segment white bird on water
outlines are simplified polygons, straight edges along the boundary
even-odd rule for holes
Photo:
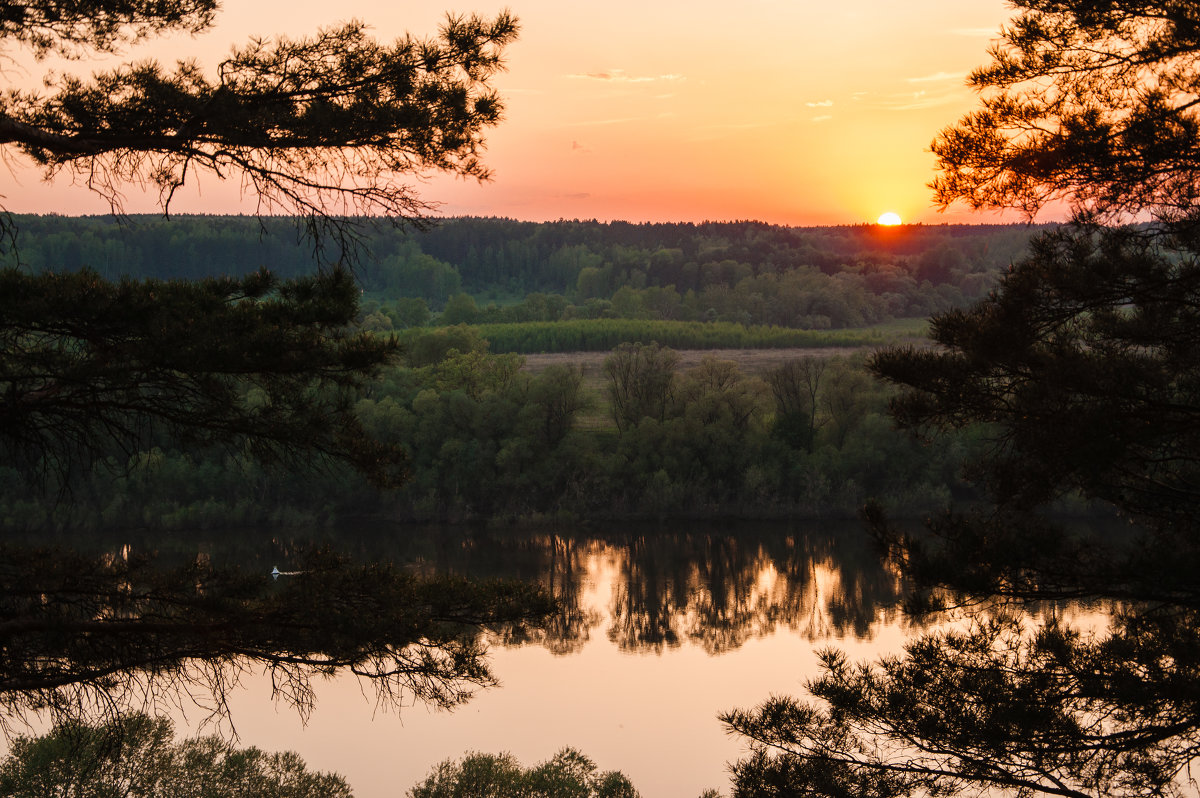
[[[272,570],[270,574],[275,581],[281,576],[286,576],[299,575],[305,573],[304,571],[280,571],[276,565]]]

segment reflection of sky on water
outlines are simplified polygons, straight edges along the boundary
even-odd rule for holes
[[[503,686],[483,693],[453,713],[431,711],[422,706],[408,707],[399,714],[376,712],[369,694],[365,697],[356,682],[339,680],[319,688],[317,707],[307,727],[301,725],[293,712],[265,701],[270,685],[249,682],[232,704],[235,722],[243,744],[298,751],[313,767],[338,771],[347,777],[359,798],[399,797],[439,761],[473,750],[490,752],[509,751],[527,765],[547,758],[564,745],[575,746],[594,759],[602,769],[620,769],[630,776],[645,798],[694,797],[707,787],[727,788],[726,764],[741,754],[741,742],[726,735],[715,716],[722,710],[757,704],[771,694],[798,692],[806,679],[816,674],[813,644],[792,631],[750,641],[735,652],[714,658],[695,645],[655,654],[625,652],[599,634],[571,656],[556,656],[540,646],[494,649],[493,666]],[[856,657],[899,648],[903,635],[897,627],[881,628],[874,642],[835,641]]]
[[[438,762],[470,751],[511,752],[526,765],[547,759],[563,746],[572,745],[593,758],[601,769],[619,769],[630,776],[645,798],[695,796],[710,786],[728,790],[727,764],[741,755],[741,741],[727,736],[716,715],[723,710],[756,704],[772,694],[797,692],[816,671],[815,648],[831,642],[859,658],[899,649],[904,632],[886,603],[895,597],[896,581],[877,566],[852,525],[833,535],[798,536],[786,530],[746,529],[717,534],[664,532],[597,536],[454,534],[417,546],[416,569],[537,579],[564,601],[564,610],[545,637],[519,647],[502,635],[493,638],[492,665],[503,686],[480,694],[452,714],[411,705],[397,714],[376,710],[372,696],[352,680],[340,679],[319,688],[317,708],[306,728],[289,709],[270,705],[268,683],[247,684],[233,703],[234,720],[244,744],[298,751],[314,768],[336,770],[347,777],[359,798],[399,797]]]
[[[816,671],[814,649],[832,641],[856,658],[899,649],[904,633],[889,605],[896,596],[897,580],[878,566],[856,526],[807,533],[760,525],[712,531],[630,531],[593,535],[454,530],[394,529],[335,536],[326,542],[358,559],[389,558],[410,563],[415,570],[535,580],[561,599],[563,610],[548,630],[522,646],[502,632],[492,638],[492,667],[503,686],[481,693],[452,714],[413,704],[398,713],[377,708],[371,689],[348,677],[317,684],[317,706],[306,726],[291,708],[271,702],[267,678],[247,678],[231,698],[232,722],[243,746],[297,751],[313,768],[343,773],[359,798],[400,797],[438,762],[470,751],[510,752],[527,765],[547,759],[563,746],[575,746],[605,768],[627,772],[646,798],[698,795],[706,787],[728,788],[726,765],[741,754],[741,742],[726,735],[716,715],[724,710],[755,705],[773,693],[797,693]],[[290,570],[288,558],[304,540],[280,535],[267,541],[242,534],[198,544],[195,540],[154,544],[171,558],[196,552],[251,568]],[[179,728],[199,730],[205,713],[188,707]],[[133,550],[147,550],[145,541],[134,541]]]

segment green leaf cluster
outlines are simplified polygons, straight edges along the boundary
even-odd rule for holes
[[[547,761],[525,769],[509,754],[468,753],[458,761],[447,760],[438,765],[425,780],[407,791],[408,798],[639,798],[639,794],[627,777],[618,771],[600,772],[591,759],[573,748],[564,748]]]
[[[11,798],[41,798],[52,795],[74,798],[135,795],[141,798],[172,798],[176,796],[201,794],[215,798],[233,798],[252,794],[258,798],[352,798],[348,783],[338,774],[310,771],[299,756],[293,752],[269,753],[255,747],[237,749],[214,735],[175,741],[172,723],[165,718],[133,714],[105,723],[68,722],[55,725],[48,733],[37,737],[20,736],[13,740],[9,753],[0,763],[0,793]]]

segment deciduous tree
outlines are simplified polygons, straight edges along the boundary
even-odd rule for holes
[[[170,720],[135,714],[102,724],[61,723],[39,737],[18,736],[13,742],[9,755],[0,761],[0,792],[11,798],[44,798],[51,795],[75,798],[98,796],[137,796],[141,798],[172,798],[176,796],[203,794],[218,797],[245,795],[249,790],[258,798],[351,798],[350,787],[338,774],[309,771],[303,760],[293,752],[269,753],[255,747],[237,749],[214,735],[175,742]]]
[[[615,771],[599,772],[593,761],[575,749],[565,748],[549,760],[526,770],[509,754],[494,755],[475,753],[466,755],[458,762],[446,761],[437,766],[425,780],[409,790],[408,797],[414,798],[638,798],[639,794],[625,774]]]
[[[662,421],[665,417],[674,394],[676,366],[679,356],[672,350],[655,343],[648,344],[620,344],[604,361],[603,369],[608,382],[608,393],[615,422],[620,430],[624,430],[647,417]]]
[[[765,378],[775,399],[776,411],[774,433],[789,445],[811,452],[814,446],[818,424],[817,414],[822,378],[829,363],[825,358],[805,357],[789,361],[767,372]]]

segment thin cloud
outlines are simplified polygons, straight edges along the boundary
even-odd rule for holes
[[[603,119],[584,121],[569,123],[566,127],[581,127],[602,126],[622,124],[645,121],[648,118],[644,116],[633,116],[629,117],[622,117]]]
[[[965,80],[968,74],[967,72],[958,72],[952,73],[941,71],[933,74],[919,77],[907,78],[907,82],[912,83],[942,82],[951,80],[958,81]]]
[[[812,122],[817,123],[828,121],[834,119],[833,115],[826,114],[814,117],[811,120]]]
[[[959,101],[961,94],[946,92],[932,95],[923,90],[907,95],[903,95],[883,101],[880,107],[886,110],[895,111],[904,111],[921,110],[941,106]]]
[[[822,101],[816,102],[806,102],[805,105],[810,108],[817,108],[832,107],[835,103],[831,100],[827,99]]]
[[[620,68],[598,72],[569,74],[565,77],[570,79],[600,81],[598,82],[631,83],[671,82],[687,80],[684,76],[676,74],[664,74],[656,76],[642,76],[630,75]]]

